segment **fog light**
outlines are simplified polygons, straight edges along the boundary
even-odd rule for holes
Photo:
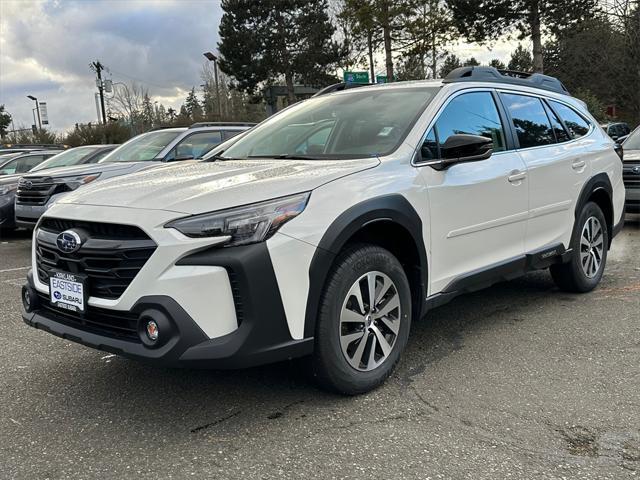
[[[37,309],[39,305],[39,303],[36,292],[31,288],[27,285],[22,286],[21,296],[22,300],[24,309],[27,313],[30,313]]]
[[[146,333],[149,339],[154,342],[157,341],[159,335],[159,331],[158,326],[156,322],[152,320],[151,320],[147,322],[146,327]]]
[[[23,291],[23,300],[24,306],[26,311],[30,311],[30,310],[32,303],[31,294],[28,288],[24,288]]]

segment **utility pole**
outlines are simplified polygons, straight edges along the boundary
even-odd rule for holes
[[[106,125],[106,113],[104,99],[104,85],[103,85],[101,73],[104,68],[100,61],[96,61],[91,64],[91,68],[96,72],[97,76],[96,84],[97,84],[99,90],[100,100],[102,119],[103,125]]]
[[[218,118],[220,122],[222,119],[221,101],[219,89],[218,73],[217,62],[217,57],[211,52],[205,52],[203,55],[209,60],[213,62],[214,68],[214,74],[216,93],[218,112]]]

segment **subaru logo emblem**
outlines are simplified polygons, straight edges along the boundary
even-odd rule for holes
[[[33,185],[32,181],[28,180],[25,180],[23,184],[23,188],[27,189],[31,189]]]
[[[64,253],[72,253],[76,251],[80,248],[82,241],[78,233],[73,230],[67,230],[62,232],[57,236],[56,241],[57,246],[60,251]]]
[[[636,166],[632,168],[632,172],[635,174],[639,174],[640,176],[640,166]]]

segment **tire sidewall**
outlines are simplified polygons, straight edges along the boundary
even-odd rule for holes
[[[575,227],[572,242],[572,246],[574,253],[572,256],[571,266],[574,274],[574,277],[582,291],[590,291],[598,285],[604,273],[606,265],[609,241],[609,233],[607,224],[603,213],[599,206],[593,202],[588,202],[583,208]],[[602,261],[598,272],[593,278],[589,278],[582,269],[580,255],[580,246],[582,231],[587,221],[590,217],[594,217],[598,219],[603,230],[603,248]]]
[[[360,248],[351,249],[340,256],[326,284],[316,328],[315,356],[321,367],[331,378],[331,382],[336,389],[344,393],[354,394],[368,391],[381,383],[390,375],[407,343],[411,320],[411,296],[409,284],[403,268],[394,256],[385,249],[375,246],[360,246]],[[340,313],[348,291],[359,277],[371,271],[379,271],[387,275],[395,284],[399,297],[402,317],[398,334],[392,351],[383,364],[370,371],[359,371],[352,367],[345,358],[340,343]]]

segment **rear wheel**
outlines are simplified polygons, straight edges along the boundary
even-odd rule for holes
[[[315,345],[313,360],[314,374],[323,387],[342,393],[352,395],[366,392],[378,386],[391,374],[406,344],[410,328],[411,310],[411,300],[409,284],[405,272],[398,261],[388,250],[372,245],[356,245],[339,256],[329,276],[321,302],[316,330]]]
[[[551,275],[558,287],[566,291],[582,293],[590,291],[596,287],[601,280],[606,264],[609,236],[606,222],[603,212],[597,204],[589,201],[583,208],[574,227],[571,244],[573,252],[570,261],[564,264],[550,266]]]

